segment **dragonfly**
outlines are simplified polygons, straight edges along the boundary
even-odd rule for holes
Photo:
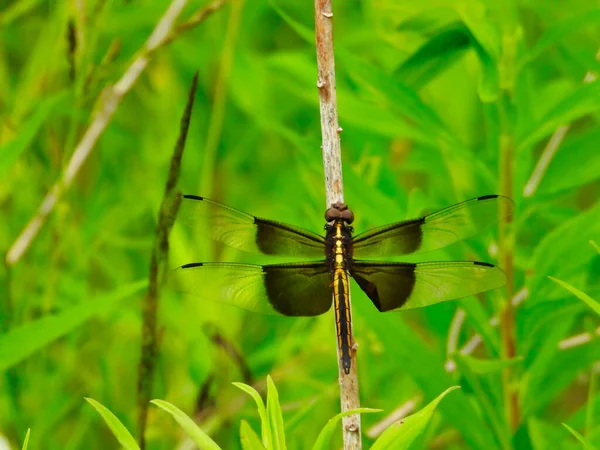
[[[334,305],[337,340],[343,370],[348,375],[351,367],[352,336],[349,299],[349,279],[353,279],[380,312],[421,307],[470,296],[503,286],[507,282],[504,272],[492,263],[473,261],[450,261],[413,263],[378,260],[373,258],[387,258],[432,251],[473,236],[487,227],[511,215],[514,204],[509,198],[499,195],[485,195],[462,202],[419,218],[396,222],[353,235],[354,213],[343,203],[337,202],[325,211],[324,235],[285,223],[257,217],[203,197],[194,195],[182,195],[177,220],[196,231],[205,230],[211,238],[236,249],[268,255],[297,257],[300,262],[261,265],[223,262],[196,262],[183,265],[172,273],[170,283],[174,283],[178,290],[254,312],[287,316],[316,316],[326,313]]]

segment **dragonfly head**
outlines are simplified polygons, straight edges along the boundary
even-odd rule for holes
[[[349,225],[354,221],[354,215],[351,210],[349,210],[346,204],[340,202],[336,202],[338,203],[332,204],[331,208],[327,209],[325,214],[325,218],[327,222],[332,222],[338,219],[341,219]]]

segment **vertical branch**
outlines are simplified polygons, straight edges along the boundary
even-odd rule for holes
[[[157,324],[159,289],[162,276],[161,271],[168,256],[168,238],[173,222],[173,210],[177,208],[175,190],[176,183],[179,177],[181,161],[189,128],[193,104],[198,82],[198,72],[196,72],[189,91],[187,104],[181,119],[180,131],[171,160],[170,168],[160,209],[155,234],[155,241],[150,259],[149,282],[148,291],[142,305],[142,345],[140,362],[138,368],[138,424],[140,448],[144,450],[146,446],[145,437],[149,402],[151,398],[156,359],[158,354]]]
[[[515,332],[515,309],[511,301],[514,294],[514,263],[513,238],[511,234],[511,227],[512,217],[508,216],[509,211],[500,211],[503,216],[509,218],[505,221],[501,222],[499,227],[500,249],[500,261],[507,278],[505,301],[503,310],[500,317],[500,326],[503,352],[503,356],[507,359],[513,359],[516,355]],[[501,193],[512,199],[512,165],[514,149],[513,137],[503,133],[500,144],[500,165]],[[519,416],[518,393],[513,387],[511,370],[509,366],[503,370],[503,383],[505,403],[505,409],[510,427],[513,431],[517,428],[520,420]]]
[[[319,92],[322,139],[322,149],[326,189],[326,196],[327,208],[337,202],[343,202],[343,189],[340,138],[338,134],[342,131],[338,122],[333,39],[332,9],[331,0],[315,0],[315,25],[318,74],[317,85]],[[337,346],[341,409],[345,411],[359,407],[358,380],[357,374],[356,351],[351,351],[351,371],[346,375],[341,365],[341,347]],[[360,415],[353,415],[343,418],[343,431],[344,449],[361,449]],[[350,313],[350,328],[352,330]]]

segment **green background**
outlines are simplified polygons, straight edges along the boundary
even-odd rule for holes
[[[422,259],[473,259],[498,263],[498,246],[514,260],[514,292],[527,288],[529,294],[517,311],[513,335],[520,359],[511,362],[511,385],[519,394],[520,425],[510,431],[503,400],[501,332],[488,322],[505,304],[506,290],[418,310],[379,314],[354,284],[353,297],[361,405],[386,411],[363,416],[363,432],[407,401],[417,399],[417,410],[452,385],[463,386],[441,402],[426,441],[431,449],[576,449],[582,446],[560,423],[564,421],[600,447],[600,396],[597,391],[598,315],[546,276],[555,276],[600,299],[600,257],[590,241],[600,242],[600,84],[582,82],[587,72],[599,69],[600,9],[595,1],[447,1],[347,0],[334,2],[335,48],[345,196],[356,216],[356,231],[433,211],[478,195],[508,193],[518,205],[506,238],[499,241],[497,228]],[[158,210],[191,79],[198,69],[199,86],[179,184],[183,192],[206,196],[256,215],[321,231],[325,207],[312,2],[232,0],[206,20],[151,56],[149,65],[122,103],[73,183],[63,195],[24,257],[0,272],[0,433],[18,445],[31,426],[31,449],[117,449],[117,442],[84,397],[92,397],[108,407],[134,433],[142,302]],[[63,2],[23,0],[0,4],[0,250],[8,250],[59,176],[103,99],[101,91],[121,77],[168,6],[166,1],[118,1]],[[246,381],[263,390],[268,373],[278,386],[290,449],[309,449],[325,422],[340,411],[333,313],[318,318],[272,318],[165,291],[159,310],[160,350],[154,396],[178,405],[224,448],[239,448],[238,427],[243,417],[258,431],[256,405],[230,382]],[[150,449],[173,449],[184,436],[174,420],[152,406],[147,435]],[[467,315],[457,335],[459,349],[477,332],[484,341],[470,357],[456,358],[457,370],[447,372],[449,329],[459,306]],[[561,125],[571,125],[533,195],[523,196],[524,188],[553,132]],[[204,260],[253,261],[258,260],[193,237]],[[189,235],[173,238],[168,268],[194,261]],[[252,373],[248,381],[216,335],[237,348]],[[587,332],[592,341],[565,347],[564,339]],[[190,1],[179,21],[187,19],[205,3]]]

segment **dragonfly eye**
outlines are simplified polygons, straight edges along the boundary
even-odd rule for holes
[[[348,209],[344,209],[346,210],[341,211],[341,216],[344,221],[349,224],[351,224],[354,220],[354,214]]]
[[[337,209],[332,207],[327,210],[325,214],[325,218],[327,222],[330,222],[341,217],[342,217],[342,213]]]

